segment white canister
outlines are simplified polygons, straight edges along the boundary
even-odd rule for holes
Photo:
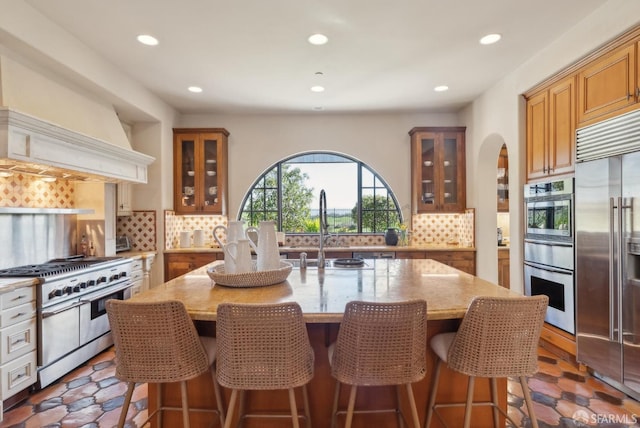
[[[194,248],[195,247],[204,247],[205,245],[205,237],[204,230],[194,230],[193,235]]]
[[[253,271],[252,266],[251,251],[249,241],[246,239],[239,239],[239,240],[226,244],[224,248],[225,252],[225,272],[230,273],[245,273]]]
[[[247,238],[249,232],[258,232],[258,242],[256,247],[251,240],[250,244],[257,254],[257,270],[261,271],[268,270],[274,270],[280,268],[280,257],[276,234],[275,221],[261,221],[259,224],[259,228],[251,227],[246,230]]]
[[[183,231],[181,232],[180,233],[180,248],[190,248],[191,246],[191,232],[189,231]]]

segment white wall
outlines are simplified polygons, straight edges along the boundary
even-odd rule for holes
[[[365,162],[379,173],[395,193],[405,218],[410,218],[410,138],[408,133],[414,126],[456,126],[461,125],[456,114],[338,115],[320,113],[316,115],[183,115],[180,120],[180,127],[224,127],[230,132],[229,141],[229,216],[235,218],[240,210],[243,197],[255,180],[268,168],[280,160],[300,152],[316,150],[332,151],[346,154]]]
[[[640,0],[610,0],[576,26],[567,30],[564,36],[559,39],[483,94],[462,112],[462,122],[467,125],[467,141],[468,177],[477,177],[476,185],[468,186],[468,205],[476,207],[477,271],[478,276],[493,281],[497,281],[497,267],[496,263],[497,245],[496,238],[495,163],[487,163],[488,153],[495,150],[494,160],[498,157],[499,148],[497,140],[502,140],[507,144],[509,155],[511,257],[511,288],[522,292],[523,283],[522,264],[523,207],[522,188],[526,178],[525,161],[525,103],[520,95],[534,86],[640,22]],[[493,186],[485,185],[491,174]]]

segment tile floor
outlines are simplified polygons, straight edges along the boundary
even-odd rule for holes
[[[124,400],[125,386],[114,377],[114,351],[110,349],[97,356],[56,383],[34,394],[23,404],[6,412],[0,427],[32,428],[49,427],[67,427],[98,428],[115,426]],[[612,428],[640,426],[640,404],[614,389],[585,373],[579,371],[575,366],[560,359],[545,349],[539,348],[539,371],[529,382],[540,428],[564,428],[598,426]],[[530,426],[519,383],[508,381],[509,413],[518,424],[518,428]],[[127,427],[136,427],[147,417],[147,390],[145,384],[137,386],[130,407]]]

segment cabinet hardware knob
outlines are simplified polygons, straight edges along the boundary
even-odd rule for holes
[[[627,101],[629,101],[633,95],[630,93],[628,93],[627,96]]]
[[[636,97],[640,99],[640,86],[636,88]]]

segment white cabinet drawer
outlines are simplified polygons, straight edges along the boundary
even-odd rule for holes
[[[141,281],[143,277],[143,272],[140,270],[136,270],[138,271],[132,271],[131,274],[131,280],[132,282]]]
[[[134,271],[138,270],[142,270],[143,266],[143,262],[142,259],[136,259],[132,261],[132,263],[131,270]]]
[[[3,364],[15,358],[23,355],[31,351],[36,349],[37,336],[36,333],[36,320],[33,318],[0,330],[0,360]]]
[[[5,328],[12,325],[29,319],[35,317],[36,311],[36,304],[34,301],[27,303],[0,311],[0,329]]]
[[[10,292],[0,295],[0,309],[5,309],[9,308],[33,301],[35,301],[35,286],[29,286],[14,290]]]
[[[2,399],[6,399],[20,391],[35,383],[37,379],[37,368],[36,364],[37,360],[36,351],[31,352],[8,363],[0,366],[0,382],[2,385]]]

